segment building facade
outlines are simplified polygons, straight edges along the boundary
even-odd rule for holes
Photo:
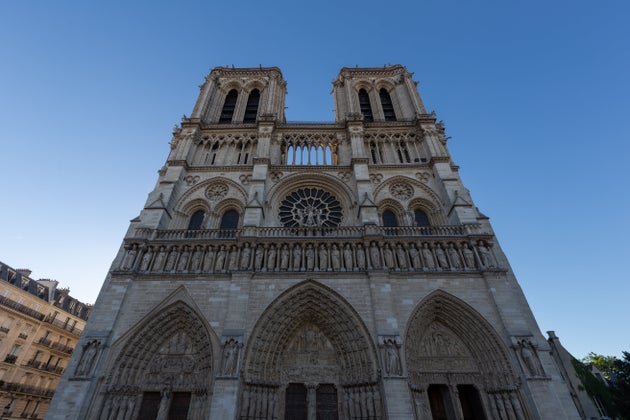
[[[286,84],[278,68],[215,68],[206,79],[192,113],[174,131],[169,156],[139,216],[133,220],[103,286],[81,342],[83,351],[74,355],[47,419],[568,419],[580,416],[487,218],[477,210],[448,151],[443,125],[426,111],[411,74],[401,65],[379,68],[343,68],[332,85],[337,119],[330,123],[293,123],[284,121]]]
[[[58,383],[68,363],[87,320],[91,307],[69,296],[69,290],[56,287],[58,283],[53,280],[34,280],[30,278],[30,270],[14,269],[0,261],[0,419],[42,419],[47,410]]]

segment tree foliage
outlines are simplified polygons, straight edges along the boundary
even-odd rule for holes
[[[581,361],[586,364],[591,364],[601,370],[605,377],[609,382],[609,389],[611,398],[613,415],[617,415],[621,419],[630,420],[630,353],[624,351],[621,359],[614,356],[605,356],[593,353],[590,353]],[[587,389],[586,382],[589,382],[588,379],[584,382]]]

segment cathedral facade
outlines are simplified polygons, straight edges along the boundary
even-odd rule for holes
[[[214,68],[206,79],[192,113],[174,129],[168,158],[141,214],[133,220],[103,286],[81,340],[82,350],[73,356],[47,414],[49,419],[258,419],[568,419],[581,417],[486,217],[477,210],[448,151],[443,125],[426,111],[411,74],[401,65],[379,68],[343,68],[333,83],[336,120],[330,123],[290,123],[284,117],[286,85],[279,68]]]

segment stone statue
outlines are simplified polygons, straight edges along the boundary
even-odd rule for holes
[[[310,242],[307,246],[305,253],[306,259],[306,267],[307,271],[312,271],[314,268],[314,256],[315,258],[313,246]]]
[[[122,269],[127,271],[132,269],[135,260],[137,255],[137,247],[136,245],[132,245],[129,249],[125,258],[122,265]]]
[[[241,252],[241,256],[240,267],[241,270],[248,270],[249,268],[250,261],[251,255],[251,249],[249,245],[249,243],[245,243]]]
[[[374,240],[371,244],[370,249],[370,256],[371,264],[374,269],[381,269],[380,251],[375,241],[374,243]]]
[[[166,263],[164,270],[165,271],[170,272],[174,270],[176,261],[178,256],[178,254],[177,247],[172,247],[168,257]]]
[[[238,254],[239,254],[237,246],[233,244],[230,250],[228,261],[228,267],[229,271],[236,271],[238,268]]]
[[[276,249],[275,245],[272,244],[269,249],[267,255],[267,270],[271,272],[275,270],[276,260]]]
[[[203,270],[205,272],[210,272],[213,270],[214,262],[214,255],[215,257],[214,249],[212,245],[209,245],[207,249],[204,261]]]
[[[385,268],[392,269],[396,267],[395,265],[393,252],[390,247],[389,243],[386,243],[383,249],[383,253],[384,261]]]
[[[408,253],[412,264],[414,269],[416,270],[420,270],[421,268],[421,260],[420,253],[414,244],[412,242],[409,247]]]
[[[341,267],[341,254],[336,244],[332,245],[331,253],[331,257],[332,269],[335,271],[339,271]]]
[[[99,349],[101,344],[99,340],[94,339],[87,342],[83,347],[83,352],[80,359],[75,372],[75,376],[85,376],[89,375],[91,371]]]
[[[162,389],[161,394],[161,398],[158,412],[156,420],[167,420],[170,406],[172,393],[171,389],[169,384]]]
[[[347,271],[353,271],[354,267],[353,257],[353,253],[350,244],[346,244],[343,251],[344,261],[345,267]]]
[[[184,250],[181,255],[179,259],[177,267],[177,271],[181,272],[186,271],[189,259],[190,253],[188,247],[189,246],[184,246]]]
[[[531,342],[527,340],[523,340],[519,342],[520,354],[526,368],[527,372],[532,376],[544,376],[540,362],[535,352],[535,348]]]
[[[289,261],[290,253],[287,244],[284,244],[281,249],[280,254],[280,267],[281,271],[287,271],[289,266]]]
[[[424,243],[423,245],[422,252],[422,256],[424,260],[424,265],[426,269],[430,270],[434,270],[435,268],[435,263],[431,249],[428,247],[428,243]]]
[[[482,265],[487,268],[492,268],[496,267],[496,265],[489,249],[484,243],[483,241],[479,241],[477,248]]]
[[[445,269],[449,269],[449,266],[446,254],[439,243],[436,246],[435,250],[435,254],[437,258],[440,268]]]
[[[356,250],[356,257],[357,267],[361,270],[365,270],[366,268],[366,258],[365,251],[362,244],[358,244]]]
[[[160,246],[159,250],[153,264],[153,270],[158,272],[162,270],[163,268],[167,253],[166,254],[165,248],[164,246]]]
[[[224,344],[223,370],[223,374],[229,376],[234,376],[236,373],[238,365],[238,358],[239,348],[238,343],[235,339],[231,339]]]
[[[408,268],[407,259],[407,253],[400,243],[396,245],[396,254],[398,261],[398,266],[401,270],[405,270]]]
[[[321,244],[319,248],[319,270],[322,271],[327,271],[328,269],[328,251],[325,244]]]
[[[148,247],[142,258],[140,266],[140,270],[143,271],[148,271],[150,266],[150,265],[153,255],[152,247]]]
[[[292,254],[293,260],[293,271],[300,271],[301,265],[301,249],[300,244],[295,244],[293,248]]]
[[[200,246],[196,246],[192,257],[190,270],[193,271],[197,272],[200,270],[201,266],[201,262],[203,255],[203,248]]]
[[[467,267],[472,269],[476,268],[474,253],[469,247],[467,243],[465,243],[464,242],[462,251],[466,265]]]
[[[447,252],[453,268],[460,270],[463,268],[462,263],[462,261],[456,248],[455,248],[453,243],[450,243]]]
[[[222,245],[217,253],[215,261],[215,272],[221,272],[223,271],[226,257],[226,250],[224,245]]]
[[[391,340],[386,340],[385,344],[386,356],[386,370],[389,375],[401,375],[401,366],[398,348],[396,344]]]
[[[254,259],[254,267],[255,271],[261,271],[262,269],[263,262],[264,256],[264,250],[263,245],[259,244],[256,249]]]

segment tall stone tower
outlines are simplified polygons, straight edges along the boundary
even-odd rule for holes
[[[333,83],[336,117],[332,123],[289,123],[283,114],[286,85],[279,68],[215,68],[206,79],[192,113],[174,130],[169,156],[141,214],[133,220],[103,286],[77,351],[68,367],[52,403],[48,419],[507,419],[579,419],[578,411],[486,217],[478,212],[447,149],[443,126],[426,111],[410,73],[400,65],[377,68],[343,68]]]

